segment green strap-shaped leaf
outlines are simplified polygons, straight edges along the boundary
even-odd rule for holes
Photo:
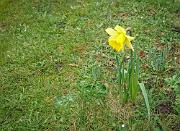
[[[150,121],[150,108],[149,104],[148,97],[145,87],[143,83],[139,83],[140,88],[142,92],[145,102],[148,113],[148,118]]]

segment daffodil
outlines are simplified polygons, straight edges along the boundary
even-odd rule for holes
[[[118,25],[116,25],[114,29],[110,28],[107,28],[106,31],[110,36],[108,40],[109,45],[118,52],[123,51],[125,46],[126,44],[126,46],[134,51],[133,47],[131,43],[131,41],[135,38],[130,36],[129,37],[126,33],[126,30],[122,27]]]

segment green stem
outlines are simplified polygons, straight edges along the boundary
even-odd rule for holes
[[[117,73],[118,77],[118,81],[120,88],[121,86],[121,64],[119,58],[119,54],[117,54],[116,56],[117,70],[118,75]]]
[[[120,90],[119,90],[121,94],[122,97],[123,95],[123,101],[126,102],[128,97],[128,92],[125,86],[126,80],[124,73],[124,65],[125,67],[124,63],[125,53],[122,54],[122,58],[120,61],[119,54],[116,55],[117,68],[118,78],[118,79]]]

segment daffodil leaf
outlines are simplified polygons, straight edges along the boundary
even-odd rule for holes
[[[139,83],[139,86],[142,92],[145,102],[148,114],[148,118],[150,121],[150,109],[148,97],[145,87],[143,83]]]

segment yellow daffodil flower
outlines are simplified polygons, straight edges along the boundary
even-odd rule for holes
[[[133,47],[131,43],[131,41],[135,38],[127,35],[126,34],[126,30],[122,27],[118,25],[116,25],[114,29],[110,28],[108,28],[105,30],[110,36],[108,40],[110,46],[118,52],[123,51],[125,46],[126,44],[126,46],[134,51]]]

